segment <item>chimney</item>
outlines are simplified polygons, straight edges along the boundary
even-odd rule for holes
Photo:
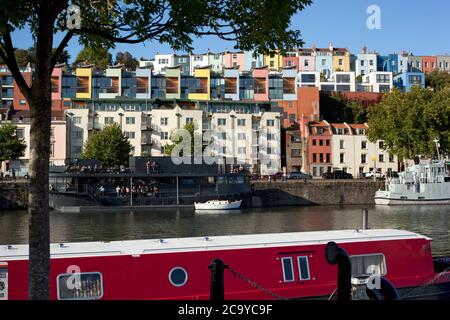
[[[366,54],[367,52],[367,48],[368,47],[364,46],[361,51],[362,54]]]
[[[329,44],[329,51],[333,51],[334,47],[333,49],[333,45],[331,41]]]

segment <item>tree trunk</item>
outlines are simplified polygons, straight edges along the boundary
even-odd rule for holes
[[[35,76],[32,83],[30,107],[31,115],[30,142],[29,191],[28,202],[29,224],[29,299],[38,300],[48,300],[50,296],[50,237],[49,214],[49,166],[50,144],[51,110],[51,57],[53,37],[53,28],[50,13],[45,8],[41,8],[39,14],[39,24],[37,32]]]

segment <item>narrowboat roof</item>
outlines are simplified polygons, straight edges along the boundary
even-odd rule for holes
[[[297,245],[325,244],[331,241],[339,243],[397,240],[419,239],[432,240],[427,237],[413,232],[391,229],[374,229],[372,230],[346,230],[264,234],[239,235],[181,238],[101,242],[56,243],[51,245],[51,258],[60,258],[89,257],[102,256],[133,255],[163,253],[240,249],[274,247],[287,247]],[[0,245],[0,261],[21,260],[28,260],[28,245]]]

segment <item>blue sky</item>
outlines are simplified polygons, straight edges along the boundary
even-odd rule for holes
[[[450,6],[450,0],[355,0],[313,0],[313,4],[293,17],[291,22],[294,29],[301,29],[306,48],[314,44],[318,47],[326,47],[330,41],[337,47],[347,47],[355,54],[364,46],[383,54],[403,51],[412,52],[416,55],[427,55],[450,54],[450,22],[449,18]],[[142,57],[152,58],[155,53],[172,53],[171,47],[154,42],[147,42],[142,44],[126,45],[118,45],[112,52],[114,57],[117,51],[128,51],[138,58]],[[233,48],[234,43],[211,37],[194,40],[195,52],[205,52],[208,48],[215,52]],[[369,16],[366,12],[369,5],[378,5],[381,10],[381,30],[369,30],[365,24]],[[30,33],[26,30],[14,32],[13,39],[15,47],[26,48],[32,45]],[[80,49],[77,39],[73,39],[69,44],[68,49],[72,61]],[[60,40],[62,36],[56,36],[55,42]]]

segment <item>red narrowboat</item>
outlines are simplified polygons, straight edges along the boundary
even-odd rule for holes
[[[74,299],[149,299],[204,300],[210,298],[210,262],[220,258],[227,266],[224,276],[225,300],[247,299],[251,300],[276,299],[329,298],[335,292],[337,284],[337,266],[328,264],[324,252],[327,243],[333,241],[346,251],[350,257],[352,268],[352,282],[355,288],[362,285],[375,269],[395,286],[403,299],[450,299],[450,274],[448,258],[433,259],[430,244],[432,239],[412,232],[397,230],[343,230],[337,231],[241,235],[128,241],[70,243],[51,244],[51,299],[69,300]],[[28,245],[2,245],[0,249],[0,299],[27,299],[28,285]]]

